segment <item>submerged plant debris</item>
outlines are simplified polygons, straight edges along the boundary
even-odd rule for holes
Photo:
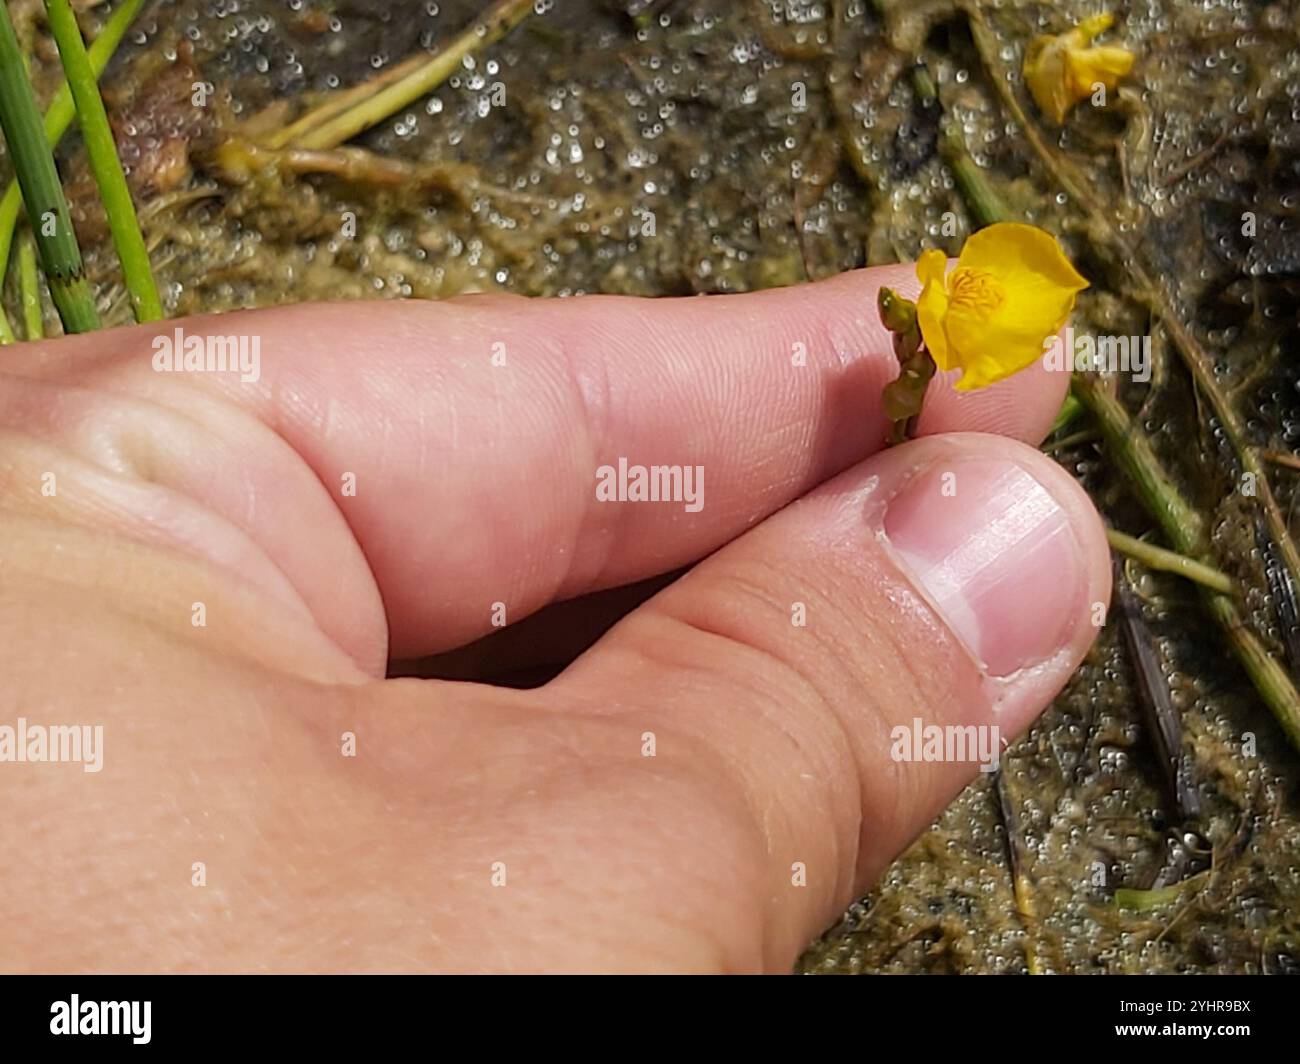
[[[1300,445],[1300,7],[1252,0],[1138,0],[1118,5],[1105,42],[1132,51],[1137,63],[1102,108],[1079,102],[1062,128],[1041,119],[1021,82],[1025,47],[1097,13],[1094,3],[944,0],[538,0],[535,14],[505,40],[466,60],[442,87],[335,152],[273,167],[232,168],[225,143],[293,119],[316,94],[356,83],[460,32],[483,7],[477,0],[200,0],[149,5],[105,78],[105,91],[169,315],[314,299],[436,297],[493,289],[543,296],[601,291],[651,296],[744,291],[820,278],[868,264],[915,259],[926,246],[957,252],[976,223],[945,149],[944,123],[1016,215],[1057,235],[1091,287],[1078,297],[1076,330],[1151,339],[1152,381],[1123,383],[1121,398],[1210,524],[1251,623],[1280,658],[1294,649],[1295,604],[1279,592],[1277,562],[1220,431],[1207,417],[1162,323],[1135,295],[1003,104],[1003,83],[1107,205],[1112,225],[1142,246],[1257,444],[1281,455],[1273,483],[1288,514],[1300,472],[1283,463]],[[800,962],[804,972],[1300,972],[1300,763],[1186,582],[1127,562],[1125,570],[1155,668],[1181,721],[1186,793],[1176,802],[1141,703],[1133,659],[1113,619],[1086,663],[1041,721],[1005,754],[998,780],[983,775]],[[1137,536],[1153,528],[1089,432],[1074,432],[1052,453],[1082,480],[1114,526]],[[86,167],[74,136],[60,153],[106,324],[131,317],[97,208],[76,206]],[[37,31],[39,1],[10,3],[45,99],[58,79],[56,56]],[[916,91],[919,61],[938,97]]]

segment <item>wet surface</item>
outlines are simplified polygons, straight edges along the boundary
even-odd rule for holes
[[[497,289],[542,296],[597,291],[650,295],[742,291],[824,277],[865,264],[914,258],[924,245],[958,250],[973,221],[939,149],[940,122],[954,122],[973,159],[1016,212],[1060,235],[1093,286],[1081,299],[1075,328],[1153,338],[1154,384],[1124,384],[1123,399],[1201,507],[1245,588],[1248,618],[1280,655],[1283,647],[1249,503],[1231,492],[1236,474],[1221,434],[1208,426],[1167,335],[1084,210],[1060,189],[994,90],[1000,78],[1016,93],[1022,48],[1035,33],[1064,31],[1091,3],[785,2],[549,3],[507,39],[464,63],[444,86],[351,143],[411,167],[422,179],[393,187],[364,159],[319,176],[271,169],[233,177],[220,162],[220,146],[256,127],[292,119],[297,100],[357,81],[455,35],[481,7],[463,2],[199,0],[150,6],[106,80],[115,112],[140,142],[129,161],[146,193],[145,223],[170,314],[323,298],[434,297]],[[1128,567],[1177,710],[1201,816],[1180,824],[1139,708],[1130,659],[1114,623],[1051,711],[1006,754],[1000,783],[984,775],[800,963],[804,971],[1185,971],[1300,971],[1300,832],[1295,815],[1297,759],[1185,582]],[[1293,3],[1147,1],[1125,4],[1110,37],[1139,54],[1136,72],[1106,108],[1080,107],[1063,131],[1042,127],[1045,143],[1081,172],[1116,230],[1138,243],[1260,444],[1287,451],[1300,444],[1296,309],[1300,283],[1300,14]],[[1119,527],[1138,535],[1151,528],[1090,439],[1057,451]],[[192,64],[209,88],[202,111],[178,121],[172,64]],[[918,99],[909,72],[920,58],[938,86],[938,107]],[[1155,888],[1148,908],[1120,908],[1115,891]],[[87,257],[94,278],[112,277],[112,256],[96,245]],[[111,322],[129,318],[123,293],[104,287]],[[1276,469],[1275,486],[1289,509],[1295,472]]]

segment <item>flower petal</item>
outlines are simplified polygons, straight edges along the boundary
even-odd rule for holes
[[[917,317],[922,337],[937,366],[943,370],[951,369],[948,345],[943,322],[948,311],[949,303],[945,280],[947,257],[942,251],[931,249],[922,253],[917,263],[917,275],[923,286],[917,301]]]
[[[1081,99],[1091,95],[1096,84],[1101,83],[1108,92],[1116,89],[1120,78],[1128,74],[1132,69],[1135,57],[1125,49],[1116,47],[1097,47],[1082,51],[1073,51],[1066,54],[1067,74],[1070,86],[1077,98]]]
[[[1088,288],[1089,282],[1078,273],[1065,255],[1054,236],[1035,226],[1018,223],[998,223],[977,232],[968,239],[959,257],[959,266],[984,271],[999,279],[1005,287],[1037,279],[1076,292]]]
[[[1069,87],[1066,69],[1066,47],[1058,38],[1038,37],[1028,46],[1023,66],[1023,76],[1039,109],[1057,125],[1062,125],[1076,99]]]
[[[1081,41],[1085,45],[1112,26],[1114,22],[1114,15],[1108,12],[1104,12],[1084,19],[1071,31],[1080,35]]]
[[[1039,36],[1033,39],[1026,49],[1022,67],[1023,77],[1040,110],[1056,125],[1064,124],[1070,110],[1079,102],[1089,97],[1100,82],[1109,91],[1116,89],[1119,79],[1131,71],[1134,61],[1134,55],[1126,49],[1116,46],[1091,46],[1093,39],[1113,24],[1113,15],[1104,13],[1084,20],[1067,32],[1056,36]]]
[[[933,282],[943,283],[947,269],[947,257],[943,251],[936,249],[928,249],[923,251],[916,265],[918,279],[924,287]]]
[[[1054,237],[1036,227],[1012,223],[993,225],[973,235],[964,246],[957,269],[972,269],[991,276],[1002,296],[997,305],[969,305],[962,301],[951,303],[943,322],[949,362],[964,370],[958,389],[964,391],[985,386],[1022,370],[1044,355],[1044,342],[1059,331],[1073,309],[1077,293],[1088,285],[1069,262]]]

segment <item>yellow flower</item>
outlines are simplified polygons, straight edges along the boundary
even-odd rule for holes
[[[1128,74],[1134,64],[1134,55],[1126,49],[1113,46],[1091,46],[1092,39],[1111,26],[1114,20],[1111,14],[1102,14],[1086,19],[1069,32],[1058,36],[1039,36],[1030,43],[1025,55],[1023,74],[1030,90],[1040,109],[1058,125],[1063,124],[1070,109],[1095,91],[1096,84],[1104,85],[1108,93],[1114,91],[1120,78]]]
[[[998,223],[976,233],[965,242],[956,267],[945,277],[947,260],[942,250],[924,251],[916,266],[923,289],[916,303],[922,338],[940,370],[963,369],[956,390],[965,391],[983,387],[1014,374],[1044,355],[1044,341],[1059,332],[1073,309],[1077,293],[1089,285],[1068,260],[1054,237],[1040,229],[1026,224]]]

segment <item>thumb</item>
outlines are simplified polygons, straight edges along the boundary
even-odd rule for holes
[[[553,685],[564,697],[608,714],[610,705],[656,737],[657,766],[694,778],[709,800],[656,811],[675,842],[664,872],[685,892],[693,883],[737,883],[723,926],[763,928],[761,954],[746,954],[741,943],[724,944],[727,955],[781,971],[861,891],[1014,736],[1025,729],[1061,688],[1093,642],[1111,581],[1104,530],[1085,493],[1058,465],[1022,444],[992,435],[958,434],[922,439],[876,456],[827,483],[726,547],[627,617]],[[754,922],[734,919],[734,905],[750,906]]]

